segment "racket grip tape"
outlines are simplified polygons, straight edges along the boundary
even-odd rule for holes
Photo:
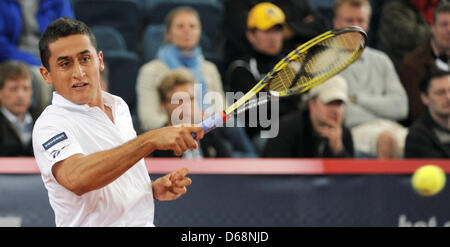
[[[220,112],[215,114],[206,119],[200,123],[201,126],[205,134],[216,128],[216,127],[221,126],[225,121],[226,123],[226,115],[224,111],[222,111]],[[191,134],[194,139],[197,137],[196,133],[191,133]]]

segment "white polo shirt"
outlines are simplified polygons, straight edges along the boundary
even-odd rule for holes
[[[102,91],[102,96],[105,104],[112,109],[114,124],[100,108],[74,104],[55,92],[53,96],[52,105],[48,106],[37,120],[33,130],[33,147],[36,161],[40,169],[42,178],[49,195],[49,200],[55,214],[55,222],[57,226],[153,226],[154,205],[150,179],[143,159],[114,181],[103,188],[89,192],[79,196],[65,188],[57,182],[52,172],[52,165],[75,154],[82,154],[86,155],[114,148],[136,137],[136,133],[133,127],[128,105],[119,97]]]

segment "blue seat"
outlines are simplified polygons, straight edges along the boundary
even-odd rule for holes
[[[155,58],[158,50],[160,46],[164,45],[165,26],[162,24],[151,24],[146,27],[144,32],[142,45],[143,55],[142,60],[143,58],[143,64]],[[211,41],[205,33],[203,33],[200,41],[200,45],[202,48],[204,55],[207,59],[214,57],[213,46]]]
[[[137,0],[76,0],[73,5],[76,18],[84,22],[91,27],[99,25],[114,27],[116,29],[122,34],[126,42],[128,49],[134,51],[137,45],[140,25],[140,14],[139,10],[140,2]]]
[[[221,2],[214,0],[147,0],[144,4],[145,19],[145,23],[154,25],[155,24],[163,24],[168,13],[174,8],[182,6],[189,6],[195,9],[199,14],[203,32],[202,37],[206,37],[202,42],[202,48],[208,52],[212,52],[216,48],[215,45],[216,41],[219,40],[223,14],[223,6]]]
[[[160,24],[156,24],[154,25],[148,25],[144,32],[143,39],[142,47],[143,52],[143,56],[142,58],[144,63],[145,63],[155,58],[158,50],[161,45],[163,45],[164,41],[165,26]]]
[[[309,2],[312,7],[317,8],[325,8],[332,9],[334,6],[334,0],[310,0]]]
[[[125,41],[123,37],[114,27],[108,26],[93,26],[92,30],[97,40],[97,43],[99,50],[105,51],[122,50],[127,50],[126,42]]]
[[[104,60],[109,69],[109,90],[112,94],[117,95],[123,98],[128,105],[132,114],[136,114],[136,83],[137,75],[140,63],[139,64],[139,59],[136,53],[127,51],[109,51],[104,53]]]

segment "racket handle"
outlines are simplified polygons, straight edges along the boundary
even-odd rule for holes
[[[225,122],[226,122],[226,115],[224,111],[222,111],[211,116],[200,123],[201,126],[205,134],[209,132]],[[192,136],[195,140],[197,136],[196,133],[191,133]]]

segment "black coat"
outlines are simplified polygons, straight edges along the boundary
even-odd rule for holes
[[[313,129],[309,115],[309,111],[298,111],[283,118],[280,122],[278,136],[269,140],[266,145],[263,156],[266,157],[314,158],[353,157],[354,155],[354,150],[351,132],[347,128],[343,126],[342,138],[343,140],[343,150],[339,155],[334,155],[331,149],[327,143],[328,139],[318,136]],[[325,142],[326,146],[322,144],[324,149],[320,153],[319,148],[320,144]]]
[[[14,125],[5,117],[0,110],[0,156],[33,156],[32,142],[26,146],[23,145],[18,134],[15,129]],[[30,111],[34,122],[36,121],[37,115],[34,111]]]
[[[251,90],[278,62],[283,56],[269,56],[252,50],[252,55],[243,57],[240,59],[234,61],[229,67],[225,76],[226,88],[229,88],[233,93],[241,92],[244,94]],[[283,116],[298,110],[297,106],[301,99],[301,95],[297,95],[284,98],[278,102],[279,106],[279,115]],[[246,133],[251,139],[259,135],[261,130],[266,129],[258,125],[257,127],[249,127],[250,116],[248,112],[245,118],[246,122]],[[271,111],[271,103],[269,102],[266,106],[268,119],[272,119],[279,116],[272,116]],[[251,63],[254,62],[256,66],[252,69]]]
[[[433,130],[435,128],[439,128],[443,131],[449,132],[449,130],[445,130],[437,125],[433,120],[429,112],[425,110],[425,112],[419,119],[415,121],[409,129],[409,132],[406,138],[405,149],[405,158],[450,158],[450,144],[445,145],[441,143],[436,135]]]

